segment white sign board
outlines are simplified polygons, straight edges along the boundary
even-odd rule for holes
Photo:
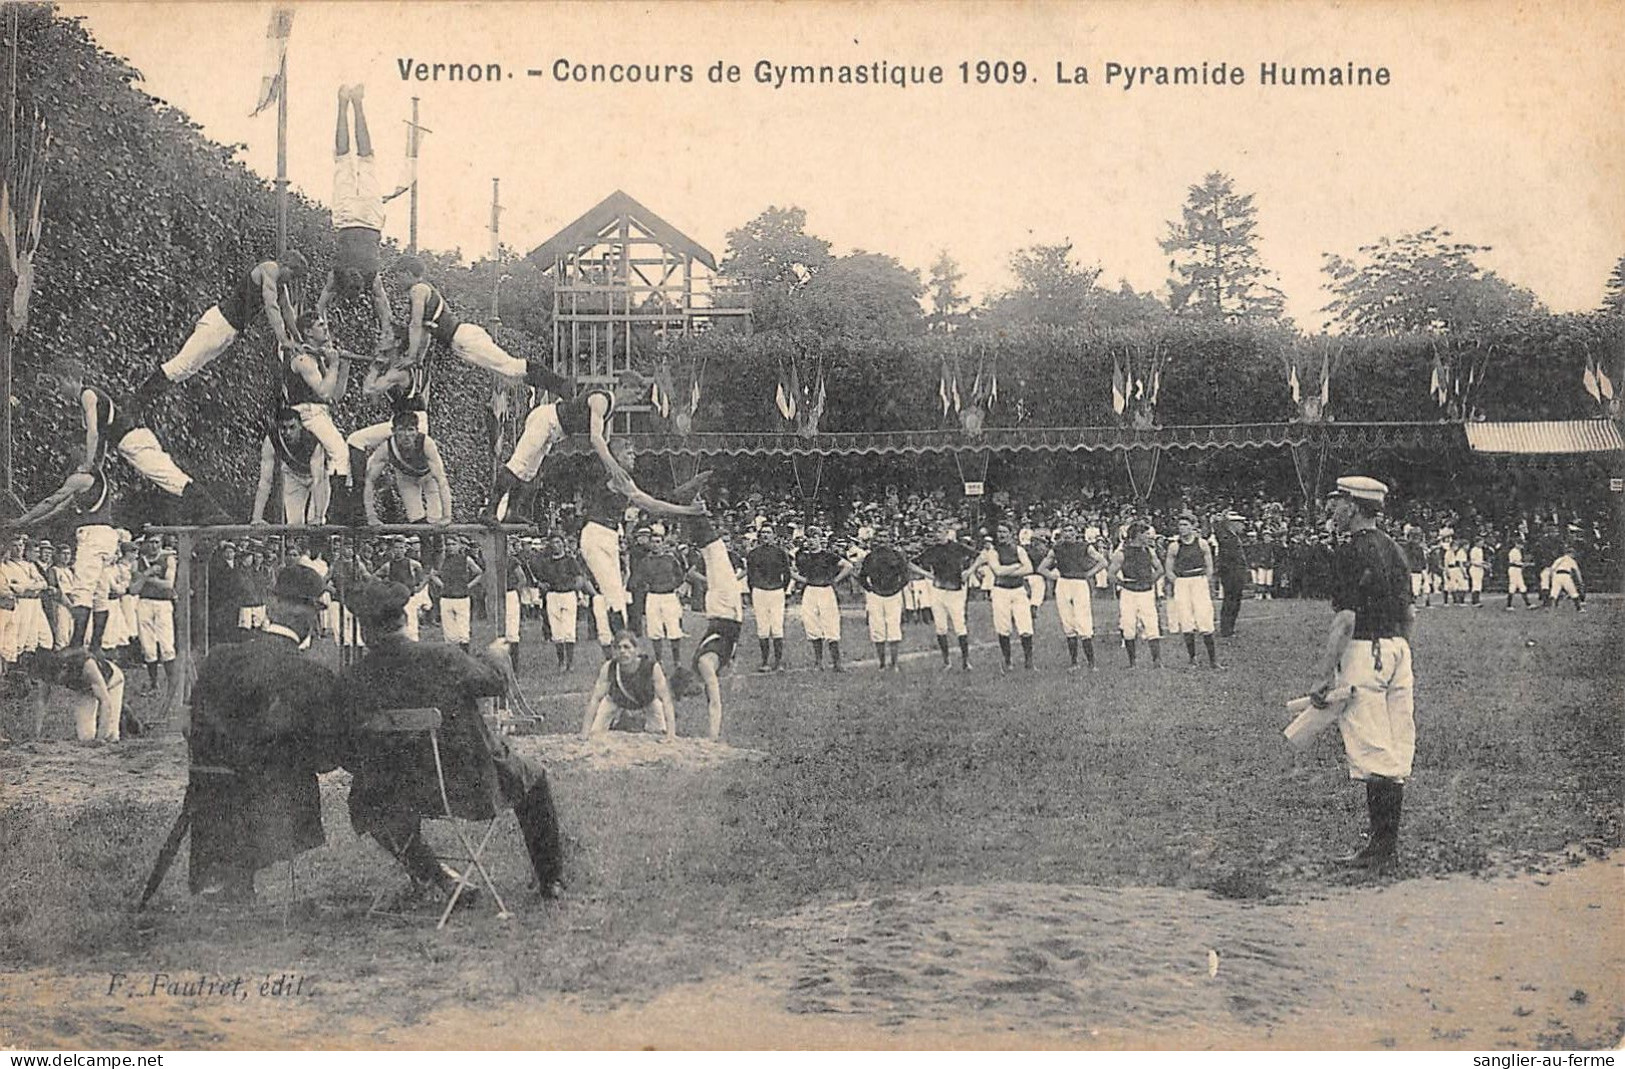
[[[983,481],[966,481],[964,484],[964,492],[966,497],[980,497],[984,495],[985,491],[985,487]]]

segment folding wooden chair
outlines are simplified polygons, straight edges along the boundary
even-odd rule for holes
[[[477,847],[464,828],[464,821],[453,814],[448,798],[438,734],[444,717],[439,709],[430,707],[389,709],[378,712],[363,726],[363,732],[388,737],[427,736],[433,754],[442,813],[425,819],[444,819],[450,822],[464,853],[460,855],[435,854],[436,859],[455,864],[456,884],[441,913],[436,928],[443,929],[465,889],[476,886],[470,876],[471,871],[477,871],[484,881],[484,889],[492,895],[498,919],[509,919],[511,915],[482,859],[493,836],[500,810],[487,821]],[[381,891],[374,899],[368,913],[384,912],[376,908],[383,895]]]

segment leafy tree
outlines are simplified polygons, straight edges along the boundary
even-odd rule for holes
[[[1180,221],[1168,223],[1168,236],[1159,243],[1164,252],[1176,255],[1170,262],[1171,307],[1178,313],[1219,320],[1278,319],[1282,313],[1284,294],[1266,281],[1269,275],[1261,264],[1256,244],[1257,211],[1251,194],[1236,193],[1232,178],[1217,171],[1207,174],[1200,185],[1190,186]]]
[[[891,337],[917,332],[924,324],[919,300],[923,291],[917,271],[905,268],[891,256],[859,251],[832,261],[796,294],[797,324],[827,337]]]
[[[1621,256],[1615,265],[1606,284],[1605,295],[1601,311],[1614,315],[1625,315],[1625,256]]]
[[[1040,244],[1019,250],[1011,257],[1010,268],[1016,279],[1016,286],[994,298],[988,308],[989,319],[1002,325],[1077,326],[1087,322],[1094,303],[1095,285],[1102,271],[1101,266],[1083,266],[1073,262],[1071,242]]]
[[[1322,266],[1330,281],[1325,286],[1335,297],[1324,309],[1351,334],[1450,333],[1487,326],[1542,309],[1533,293],[1479,267],[1473,258],[1491,248],[1453,241],[1450,231],[1434,227],[1361,247],[1355,259],[1325,253]]]
[[[726,250],[719,266],[724,276],[750,281],[753,291],[753,321],[758,331],[784,328],[795,315],[789,304],[792,297],[833,261],[830,243],[806,232],[806,211],[798,207],[780,208],[772,206],[744,225],[728,233]]]
[[[964,325],[969,319],[969,298],[964,295],[960,288],[964,275],[958,263],[943,249],[931,266],[926,288],[930,303],[930,312],[926,315],[927,328],[934,332],[950,332]]]

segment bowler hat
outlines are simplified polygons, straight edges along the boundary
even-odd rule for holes
[[[325,588],[325,580],[314,570],[305,566],[294,564],[281,569],[277,576],[271,592],[273,596],[286,600],[299,602],[314,603],[319,599]]]
[[[347,606],[364,624],[389,619],[403,612],[404,607],[413,594],[405,585],[390,581],[375,581],[366,584],[348,596]]]

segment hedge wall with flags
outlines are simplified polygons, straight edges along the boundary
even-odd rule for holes
[[[1281,327],[1213,323],[1168,316],[1131,330],[972,326],[947,336],[906,330],[894,336],[713,333],[638,352],[641,367],[670,366],[674,411],[686,410],[696,372],[702,383],[694,430],[785,430],[773,400],[782,369],[797,366],[806,405],[821,373],[828,393],[820,429],[830,431],[917,429],[956,425],[939,398],[945,367],[957,368],[966,397],[976,368],[999,382],[988,427],[1113,425],[1113,365],[1154,354],[1160,362],[1157,421],[1164,424],[1267,422],[1293,418],[1286,367],[1295,360],[1304,392],[1318,392],[1321,345],[1336,353],[1329,412],[1341,421],[1441,419],[1428,388],[1435,361],[1479,366],[1472,406],[1490,419],[1587,418],[1599,411],[1580,383],[1587,360],[1598,360],[1619,383],[1625,324],[1618,316],[1528,315],[1471,336],[1309,339]],[[181,346],[199,316],[274,247],[274,191],[240,162],[233,147],[214,144],[180,111],[142,91],[139,72],[97,46],[79,22],[33,4],[20,8],[20,98],[43,113],[56,140],[46,167],[44,224],[30,322],[15,344],[16,468],[20,495],[35,500],[71,469],[78,433],[74,411],[38,388],[34,375],[55,356],[80,356],[114,392],[126,392]],[[277,390],[277,362],[269,328],[261,324],[202,375],[168,395],[154,422],[181,462],[245,519],[255,482],[259,428]],[[431,418],[452,472],[458,515],[467,517],[483,495],[490,473],[490,376],[442,356]],[[506,269],[504,294],[502,342],[515,356],[550,358],[548,278],[521,260]],[[432,275],[462,316],[480,321],[495,281],[490,264],[468,267],[454,254],[426,255]],[[327,209],[295,196],[290,204],[290,245],[306,253],[314,269],[305,302],[312,304],[332,254]],[[372,345],[369,309],[359,300],[336,312],[341,341],[360,352]],[[336,414],[340,427],[355,427],[384,416],[353,389]]]
[[[78,20],[56,17],[44,4],[21,7],[19,98],[42,112],[55,140],[46,166],[42,236],[29,322],[14,346],[15,466],[19,495],[31,501],[49,490],[73,467],[78,417],[66,404],[40,390],[35,377],[53,358],[71,356],[86,360],[94,379],[123,394],[179,349],[200,315],[224,296],[240,274],[275,253],[275,195],[271,184],[244,167],[233,148],[210,142],[184,113],[142,91],[138,72],[94,43]],[[258,439],[278,384],[274,337],[263,320],[202,374],[169,394],[154,414],[155,427],[183,465],[246,521],[257,473]],[[432,423],[452,471],[459,512],[477,502],[489,477],[486,419],[490,390],[487,374],[446,359],[438,366]],[[332,233],[327,209],[294,195],[289,210],[289,246],[306,254],[314,266],[304,303],[312,307],[332,255]],[[336,315],[342,341],[359,352],[371,348],[369,310],[359,300]],[[469,268],[436,262],[435,274],[455,306],[478,279]],[[362,403],[355,388],[335,416],[343,428],[387,418],[381,406]],[[535,338],[504,332],[512,351],[546,356],[546,346]],[[109,468],[116,481],[129,473],[117,463]]]

